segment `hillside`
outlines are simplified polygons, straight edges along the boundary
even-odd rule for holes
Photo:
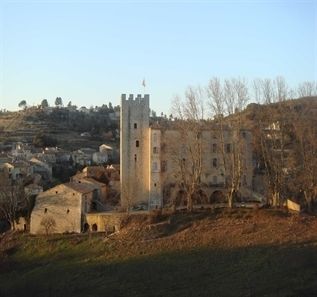
[[[127,220],[127,224],[118,234],[108,237],[102,234],[80,235],[64,235],[44,237],[8,235],[2,237],[0,244],[0,296],[181,296],[308,296],[317,296],[317,218],[310,216],[300,216],[273,210],[240,210],[211,213],[181,214],[160,218],[141,216],[133,220]]]
[[[73,150],[82,147],[86,147],[97,148],[101,143],[106,142],[111,145],[118,146],[118,135],[119,124],[118,120],[110,120],[109,113],[97,112],[87,113],[76,111],[69,111],[66,109],[54,109],[48,113],[44,110],[35,108],[30,108],[23,111],[0,113],[0,141],[19,141],[32,142],[34,138],[37,134],[44,134],[56,140],[59,146],[69,150]],[[91,135],[83,138],[80,134],[87,131]]]
[[[254,103],[249,104],[246,109],[241,112],[242,121],[245,127],[252,129],[254,128],[254,126],[259,119],[270,122],[276,121],[275,117],[279,115],[275,111],[281,109],[284,109],[280,111],[285,112],[285,116],[290,118],[296,114],[305,113],[307,120],[312,120],[316,119],[317,115],[317,97],[306,97],[286,101],[279,103],[274,103],[266,105],[262,105]]]

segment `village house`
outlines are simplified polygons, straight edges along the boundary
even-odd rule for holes
[[[33,173],[37,173],[40,174],[43,180],[49,182],[52,180],[52,166],[49,164],[34,157],[29,160],[30,164],[32,164],[33,168]]]
[[[92,163],[92,157],[95,152],[97,152],[93,149],[89,148],[82,148],[77,150],[72,153],[72,158],[75,164],[81,165],[84,166],[90,166]]]
[[[31,166],[28,162],[22,161],[17,162],[5,163],[1,165],[2,171],[6,173],[8,178],[12,181],[22,180],[24,178],[33,174],[33,166]]]
[[[11,155],[13,156],[14,160],[21,161],[25,160],[29,160],[32,156],[32,146],[28,144],[20,142],[16,142],[18,143],[15,143],[11,151]]]
[[[108,154],[107,152],[94,152],[92,156],[92,160],[95,165],[100,165],[105,164],[108,160],[109,159]]]
[[[105,183],[97,181],[97,180],[91,177],[88,177],[84,175],[83,176],[82,172],[71,177],[70,180],[73,183],[85,184],[92,185],[98,190],[98,194],[99,198],[97,202],[96,200],[96,204],[97,210],[104,210],[104,203],[106,203],[107,195],[107,186]]]
[[[34,234],[43,233],[51,233],[82,232],[85,224],[85,214],[96,211],[96,203],[99,199],[98,190],[98,186],[86,183],[77,183],[72,182],[59,185],[39,194],[36,199],[36,203],[32,212],[31,219],[30,233]]]

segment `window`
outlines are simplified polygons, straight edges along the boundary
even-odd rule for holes
[[[213,167],[217,167],[217,158],[213,158],[213,159],[212,163]]]
[[[153,147],[153,154],[158,154],[158,147]]]
[[[161,167],[162,172],[166,172],[167,170],[167,161],[163,161],[162,160]]]
[[[134,157],[135,163],[137,160],[137,155],[135,153]]]
[[[134,123],[134,129],[137,129],[137,123]]]
[[[46,207],[44,210],[44,213],[48,213],[46,212],[48,211]]]
[[[153,162],[152,165],[152,167],[153,171],[157,171],[158,170],[158,166],[157,162]]]
[[[158,184],[154,183],[154,187],[158,186],[156,185]]]
[[[226,144],[226,153],[230,153],[231,151],[231,144]]]
[[[247,184],[247,179],[246,175],[243,175],[243,185],[246,186]]]
[[[136,147],[139,147],[139,140],[136,140]]]
[[[218,144],[214,143],[212,145],[212,152],[215,153],[217,152],[217,145]]]
[[[70,211],[69,208],[68,210],[67,208],[67,215]]]
[[[153,135],[153,140],[155,144],[157,141],[157,134],[155,132]]]
[[[217,176],[213,176],[213,184],[215,185],[219,182],[217,180]]]

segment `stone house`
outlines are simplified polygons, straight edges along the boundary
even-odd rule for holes
[[[19,142],[14,144],[12,149],[11,154],[15,160],[29,160],[32,156],[32,148],[29,144],[21,143],[23,142]]]
[[[106,152],[94,152],[92,156],[92,160],[94,164],[99,165],[105,164],[108,160],[108,153]]]
[[[66,183],[54,187],[46,191],[41,193],[37,196],[34,208],[32,212],[31,218],[30,233],[34,234],[43,233],[55,233],[76,232],[78,233],[82,231],[85,223],[85,214],[95,211],[96,207],[94,201],[99,199],[98,194],[98,189],[94,184]]]
[[[91,177],[84,176],[82,173],[80,173],[71,177],[70,180],[73,183],[85,184],[92,185],[98,190],[98,194],[99,198],[100,199],[96,200],[97,205],[96,206],[97,210],[104,210],[103,202],[104,203],[105,203],[107,198],[107,185],[104,183],[98,181]],[[99,202],[100,200],[100,204]]]
[[[43,180],[49,182],[52,180],[52,166],[49,164],[45,162],[38,159],[38,158],[32,157],[29,162],[33,167],[33,173],[37,173],[40,174]]]
[[[2,171],[5,172],[9,179],[13,181],[21,180],[27,176],[29,176],[33,174],[34,170],[33,166],[27,162],[21,161],[17,162],[6,163],[2,164]]]
[[[92,159],[93,153],[97,152],[93,149],[89,148],[82,148],[78,150],[77,150],[72,153],[72,157],[75,164],[78,164],[84,166],[90,166],[92,163]]]

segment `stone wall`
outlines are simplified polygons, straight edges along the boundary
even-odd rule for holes
[[[101,232],[114,232],[119,230],[121,226],[123,218],[126,216],[126,213],[90,213],[85,216],[87,226],[85,228],[88,232],[88,228],[90,231]]]

